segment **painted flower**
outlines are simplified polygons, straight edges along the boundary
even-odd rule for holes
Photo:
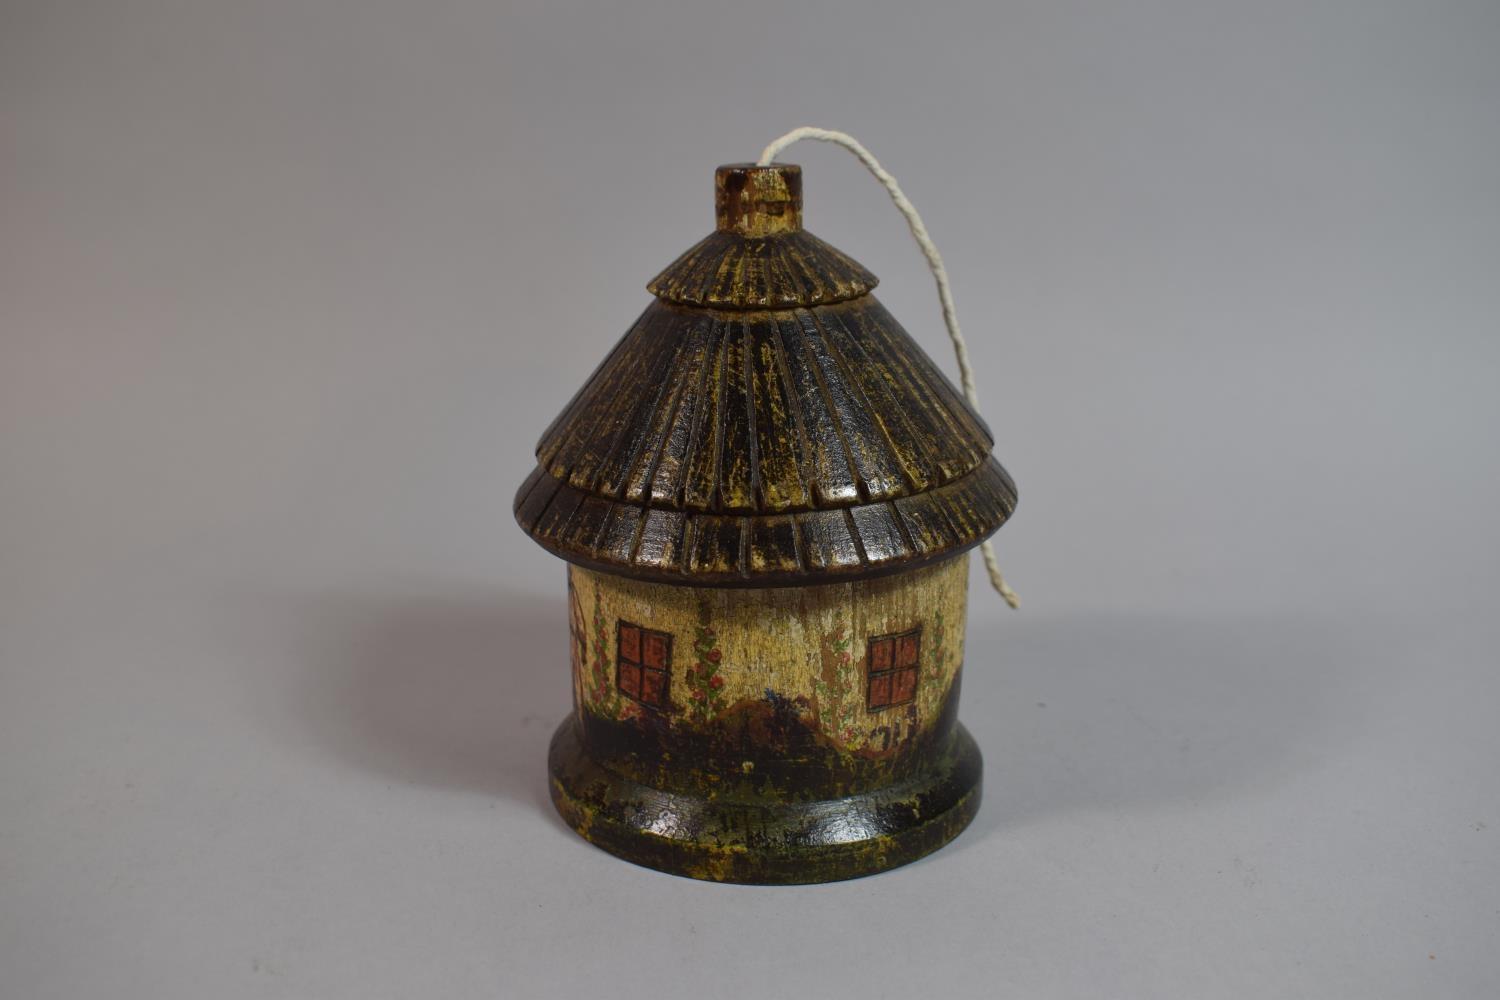
[[[720,649],[714,648],[707,653],[707,659],[712,663],[716,664],[720,662],[722,657]]]
[[[722,688],[724,684],[724,680],[722,676],[716,675],[710,679],[709,684],[713,689],[717,689]]]

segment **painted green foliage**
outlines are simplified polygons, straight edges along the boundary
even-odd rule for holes
[[[693,645],[695,662],[685,670],[685,677],[689,700],[689,711],[693,718],[702,723],[709,722],[721,713],[725,707],[724,678],[720,673],[722,654],[717,642],[717,634],[711,623],[708,607],[701,608]]]
[[[930,633],[929,645],[926,654],[927,663],[920,675],[922,685],[926,688],[940,687],[946,674],[948,662],[951,652],[946,643],[945,621],[942,612],[938,611],[934,615]]]
[[[848,753],[885,748],[875,745],[890,742],[889,732],[880,740],[881,727],[866,731],[866,679],[863,664],[854,661],[854,640],[846,618],[839,615],[819,638],[819,670],[812,680],[813,708],[820,729]],[[681,686],[674,689],[674,704],[663,708],[700,727],[714,723],[731,708],[722,646],[708,603],[699,607],[689,662],[676,668]],[[647,710],[618,690],[612,658],[613,630],[606,619],[599,591],[592,589],[591,639],[575,652],[585,661],[589,681],[583,688],[592,713],[618,722],[642,717]],[[955,651],[949,646],[945,615],[936,611],[927,627],[918,679],[920,690],[941,695]],[[886,720],[886,730],[897,723]]]
[[[617,715],[619,697],[611,678],[607,659],[608,643],[608,632],[597,590],[594,595],[593,625],[595,634],[592,664],[592,691],[594,704],[601,714],[612,717]]]
[[[865,737],[859,726],[863,695],[860,672],[854,665],[851,651],[852,641],[847,624],[841,620],[820,640],[821,666],[819,674],[813,681],[817,713],[823,728],[830,733],[847,749],[856,749],[865,742]]]
[[[593,655],[591,666],[592,700],[596,714],[611,719],[622,720],[639,716],[642,710],[636,703],[622,696],[617,687],[609,658],[610,642],[610,629],[605,619],[598,593],[595,588],[592,622],[594,629]]]

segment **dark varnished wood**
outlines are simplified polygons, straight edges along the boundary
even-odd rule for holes
[[[834,305],[750,311],[682,307],[659,301],[651,304],[544,436],[537,449],[538,467],[516,497],[517,520],[541,545],[574,562],[643,578],[714,585],[784,585],[833,577],[850,579],[928,562],[975,546],[1007,520],[1017,503],[1014,485],[990,454],[990,429],[872,294]]]
[[[716,231],[695,245],[648,284],[648,290],[666,302],[729,309],[756,309],[827,304],[853,299],[868,293],[878,284],[878,279],[855,261],[807,231],[751,239],[731,232]]]
[[[715,586],[781,586],[871,577],[929,564],[977,545],[1007,518],[1015,505],[1015,488],[999,463],[988,457],[976,470],[958,480],[917,495],[847,507],[756,515],[644,508],[633,503],[592,496],[538,468],[518,492],[516,514],[519,523],[540,542],[564,559],[600,570],[661,582]]]
[[[829,304],[864,296],[878,284],[875,276],[844,254],[801,228],[802,186],[800,166],[786,164],[758,167],[747,163],[719,167],[715,177],[716,230],[686,252],[648,284],[648,290],[665,302],[722,309],[760,309]]]
[[[719,168],[715,180],[716,230],[651,281],[656,296],[540,438],[536,466],[515,496],[514,516],[537,542],[569,562],[569,611],[575,711],[556,732],[549,757],[552,798],[564,820],[585,838],[622,858],[694,878],[757,883],[823,882],[882,871],[934,851],[962,831],[979,807],[982,764],[978,748],[958,721],[968,550],[997,530],[1016,508],[1016,486],[993,456],[991,430],[934,363],[871,294],[877,279],[857,263],[803,230],[800,168],[741,164]]]
[[[942,847],[963,831],[979,810],[982,788],[982,758],[972,736],[956,721],[932,747],[908,753],[898,767],[873,766],[851,775],[844,760],[818,752],[814,743],[787,754],[765,746],[764,764],[748,779],[742,766],[716,768],[697,745],[686,746],[683,758],[707,764],[701,772],[663,764],[639,775],[641,761],[671,762],[675,757],[633,751],[641,741],[635,732],[610,733],[569,716],[554,734],[549,753],[550,796],[565,821],[591,842],[617,856],[651,868],[706,880],[759,884],[808,884],[855,878],[909,863]],[[703,795],[704,773],[713,773],[714,796]],[[798,788],[802,794],[787,798],[785,788]]]

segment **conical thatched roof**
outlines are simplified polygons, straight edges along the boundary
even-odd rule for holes
[[[793,165],[719,168],[719,230],[682,256],[648,286],[657,296],[548,430],[537,447],[538,466],[516,495],[516,519],[538,542],[565,559],[605,570],[667,582],[744,586],[804,584],[876,575],[933,561],[976,545],[1000,526],[1016,506],[1015,486],[993,456],[990,430],[931,361],[869,291],[877,280],[852,260],[800,228],[800,172]]]

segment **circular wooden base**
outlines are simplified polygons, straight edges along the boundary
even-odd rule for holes
[[[957,836],[974,817],[980,804],[982,761],[978,747],[962,724],[956,726],[950,746],[913,780],[843,798],[814,801],[777,801],[746,781],[750,794],[741,798],[731,788],[712,798],[670,793],[639,784],[602,767],[589,756],[581,743],[576,719],[571,715],[554,734],[549,755],[551,797],[563,819],[587,841],[625,860],[669,873],[713,881],[758,884],[818,883],[855,878],[895,868],[933,852]]]

